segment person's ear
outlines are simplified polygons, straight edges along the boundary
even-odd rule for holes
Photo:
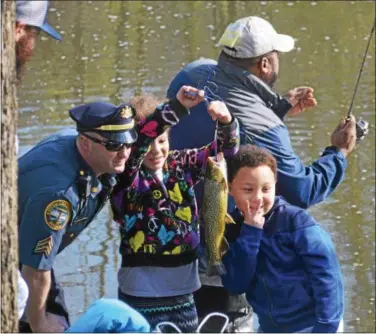
[[[79,138],[81,145],[82,149],[84,149],[86,151],[90,151],[91,147],[91,143],[89,139],[81,135],[80,134]]]
[[[23,36],[25,35],[26,31],[26,27],[24,23],[20,22],[16,22],[16,27],[15,31],[16,35],[16,42]]]
[[[260,72],[264,73],[268,73],[269,72],[270,62],[268,58],[266,57],[262,57],[259,63],[259,68]]]

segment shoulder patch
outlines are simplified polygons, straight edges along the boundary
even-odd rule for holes
[[[47,225],[52,229],[57,231],[63,229],[70,220],[71,216],[71,205],[68,201],[64,200],[56,200],[49,203],[46,208],[44,212],[44,218]]]
[[[44,253],[47,257],[50,254],[53,248],[53,240],[52,236],[50,236],[46,238],[39,241],[38,242],[34,250],[35,253]]]

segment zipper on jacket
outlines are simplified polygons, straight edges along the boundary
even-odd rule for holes
[[[276,328],[278,328],[277,324],[274,321],[272,314],[273,305],[270,294],[266,285],[264,278],[264,276],[262,276],[262,281],[265,289],[267,293],[270,304],[269,312],[269,316],[273,324]]]

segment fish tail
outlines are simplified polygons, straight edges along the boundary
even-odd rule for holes
[[[216,262],[216,263],[209,265],[206,272],[207,276],[212,276],[221,275],[219,276],[227,274],[227,272],[223,263],[221,262]]]

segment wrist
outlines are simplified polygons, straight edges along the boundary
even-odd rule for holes
[[[46,314],[43,310],[43,312],[37,316],[32,317],[34,318],[28,317],[28,321],[33,332],[43,332],[45,327],[45,324],[47,320]]]
[[[246,224],[246,225],[254,227],[262,230],[264,225],[264,222],[248,221],[244,220],[244,224]]]
[[[344,149],[332,144],[332,146],[328,147],[334,149],[337,153],[341,152],[345,157],[347,157],[349,153],[348,150]]]
[[[233,117],[230,113],[229,115],[224,117],[220,119],[218,119],[218,122],[222,125],[227,125],[231,124],[233,120]]]

